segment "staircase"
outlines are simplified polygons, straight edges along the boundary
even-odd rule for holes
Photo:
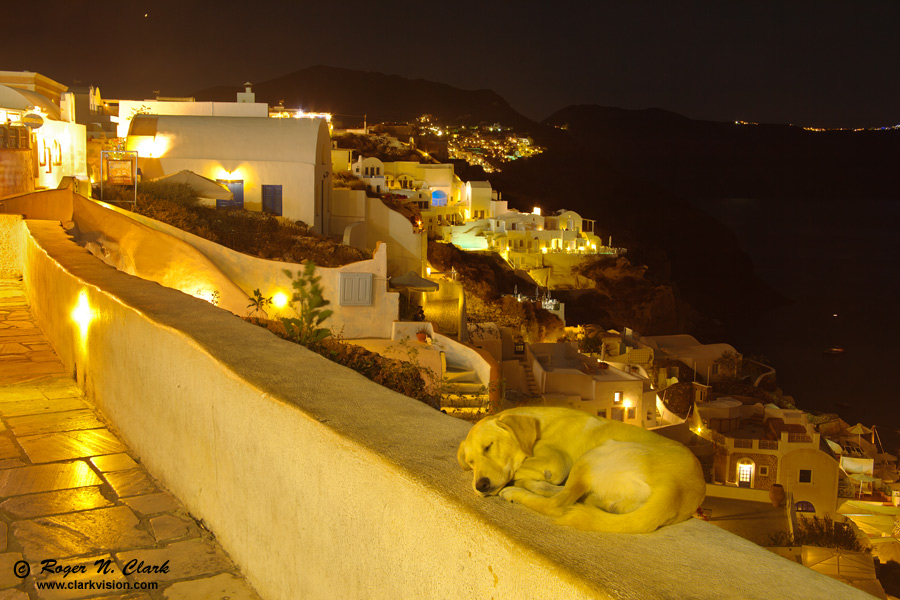
[[[537,384],[532,370],[524,356],[518,360],[523,368],[528,392],[532,400],[540,400],[542,396],[540,389]]]

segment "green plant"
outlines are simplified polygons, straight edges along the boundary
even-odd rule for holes
[[[827,516],[820,519],[817,515],[810,518],[799,517],[797,529],[792,537],[787,531],[780,531],[769,536],[768,544],[774,546],[796,546],[805,545],[840,549],[857,552],[870,552],[868,548],[864,547],[848,523],[837,523]]]
[[[727,381],[735,381],[740,379],[742,364],[742,358],[740,354],[727,350],[722,353],[723,354],[712,362],[718,366],[719,374]]]
[[[316,268],[313,262],[307,261],[302,272],[297,274],[293,281],[292,285],[295,291],[291,299],[299,318],[282,318],[282,322],[289,338],[305,346],[315,346],[330,335],[330,329],[319,327],[321,323],[331,315],[334,311],[325,308],[330,302],[324,298],[322,288],[320,284],[321,277],[316,274]],[[292,276],[291,271],[285,270],[285,274]]]
[[[264,297],[258,288],[253,291],[253,296],[248,298],[250,300],[250,304],[248,304],[247,308],[252,308],[248,316],[252,317],[256,314],[267,318],[268,316],[265,309],[271,306],[273,300],[269,297]]]

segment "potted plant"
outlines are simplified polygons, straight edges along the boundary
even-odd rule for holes
[[[429,336],[429,332],[428,328],[423,326],[419,328],[416,332],[416,336],[418,341],[422,343],[426,342]]]

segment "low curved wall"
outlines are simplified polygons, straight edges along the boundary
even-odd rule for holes
[[[22,214],[31,219],[58,220],[63,223],[74,221],[86,241],[95,240],[95,254],[106,253],[105,261],[114,267],[208,301],[239,316],[246,316],[250,313],[249,300],[255,288],[261,290],[262,295],[271,298],[280,292],[291,298],[293,278],[304,270],[302,265],[259,258],[240,253],[161,222],[102,202],[96,202],[77,194],[70,188],[26,194],[0,201],[0,212]],[[324,296],[334,308],[341,302],[341,273],[372,273],[371,304],[363,306],[344,306],[322,324],[344,338],[390,337],[391,324],[398,314],[399,293],[387,290],[387,249],[385,244],[377,243],[372,260],[360,261],[336,268],[317,267],[316,273],[320,278]],[[297,316],[292,308],[268,309],[268,316],[272,318]]]
[[[307,598],[613,598],[621,600],[754,598],[773,599],[869,598],[863,594],[696,519],[643,536],[588,533],[561,527],[519,506],[474,494],[470,474],[457,467],[455,452],[470,426],[379,386],[342,367],[189,296],[115,271],[70,242],[55,223],[29,221],[23,269],[28,299],[45,334],[94,401],[155,476],[209,526],[264,599],[273,600]],[[93,309],[84,335],[69,316],[82,291]]]
[[[367,306],[346,306],[338,310],[322,324],[347,339],[370,337],[389,338],[392,322],[398,317],[399,293],[387,291],[387,261],[388,249],[386,244],[377,242],[371,259],[359,261],[335,268],[316,266],[316,273],[320,278],[324,296],[332,305],[328,308],[335,309],[340,302],[341,290],[341,273],[373,273],[371,304]],[[104,203],[98,203],[104,207],[163,234],[176,238],[190,245],[210,261],[249,296],[254,290],[259,289],[262,295],[270,298],[281,292],[289,297],[294,293],[292,285],[294,278],[303,271],[303,265],[260,258],[241,253],[154,219]],[[293,309],[286,307],[280,310],[268,309],[269,317],[292,317],[297,315]],[[249,313],[246,300],[239,311],[232,311],[242,316]],[[292,275],[284,274],[287,269]]]

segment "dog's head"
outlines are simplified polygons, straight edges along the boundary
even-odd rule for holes
[[[474,470],[473,486],[476,492],[486,496],[495,494],[513,479],[515,473],[525,459],[533,454],[533,447],[539,436],[538,420],[531,416],[502,414],[484,419],[476,424],[459,446],[457,457],[461,468]]]

